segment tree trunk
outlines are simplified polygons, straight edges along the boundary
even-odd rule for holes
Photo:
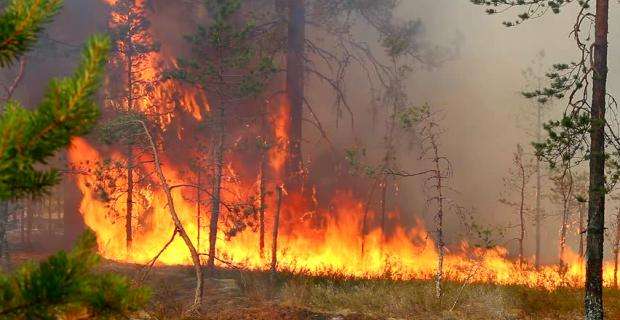
[[[215,145],[214,164],[215,172],[214,172],[212,189],[211,204],[212,203],[209,233],[209,253],[207,266],[209,272],[209,276],[213,276],[215,271],[215,265],[216,245],[218,226],[221,204],[221,188],[224,160],[224,142],[225,138],[224,123],[223,124],[225,108],[221,107],[217,110],[216,128],[217,140]]]
[[[134,163],[132,146],[130,144],[127,151],[127,187],[126,194],[127,192],[126,205],[125,230],[126,232],[126,245],[127,255],[131,252],[133,237],[132,231],[133,229],[132,225],[133,217],[133,204],[134,174]]]
[[[34,212],[36,204],[37,203],[33,202],[38,200],[31,200],[29,201],[30,205],[30,210],[27,211],[26,218],[26,247],[29,249],[33,248],[32,247],[32,235]]]
[[[370,207],[370,205],[374,196],[375,191],[378,184],[378,179],[374,179],[373,183],[365,204],[364,207],[364,211],[362,223],[362,234],[361,251],[361,255],[363,258],[365,254],[366,236],[368,232],[368,215]]]
[[[522,182],[520,192],[520,200],[519,215],[520,223],[519,246],[519,263],[524,263],[524,249],[525,227],[525,201],[526,181],[526,175],[524,166],[521,161],[520,165]]]
[[[126,246],[127,254],[130,254],[133,238],[132,232],[133,208],[133,189],[134,185],[133,176],[134,166],[133,151],[131,143],[127,147],[127,190],[125,226],[126,236]],[[133,61],[130,51],[127,54],[127,106],[128,112],[133,112],[133,86],[134,82],[133,77]],[[132,39],[130,37],[127,42],[131,43]]]
[[[197,238],[197,242],[196,246],[198,251],[200,252],[201,242],[201,235],[202,219],[201,214],[202,216],[201,209],[201,174],[199,169],[197,173],[197,177],[196,200],[196,218]]]
[[[303,169],[303,164],[301,147],[302,137],[302,124],[304,101],[304,50],[306,37],[305,30],[306,19],[305,18],[305,0],[288,0],[288,22],[287,55],[286,96],[290,111],[289,153],[287,174],[290,179],[287,188],[295,193],[297,188],[301,186],[301,176]]]
[[[431,142],[434,154],[435,174],[437,198],[438,209],[436,218],[437,222],[437,227],[436,231],[437,235],[437,241],[438,257],[435,283],[436,289],[436,298],[441,299],[443,295],[442,283],[443,273],[443,266],[445,251],[445,247],[443,231],[444,214],[443,191],[443,178],[440,165],[440,161],[438,146],[434,136],[431,136]]]
[[[602,274],[604,240],[605,200],[605,134],[606,88],[608,69],[607,65],[608,47],[608,22],[609,0],[596,0],[595,32],[594,55],[593,54],[594,67],[591,114],[590,170],[589,207],[588,218],[586,278],[585,289],[585,320],[602,320],[604,316]]]
[[[261,155],[259,171],[259,213],[259,253],[261,258],[264,257],[265,237],[265,216],[266,202],[265,204],[266,196],[266,186],[265,171],[266,161],[265,152],[261,151]]]
[[[535,224],[535,266],[537,270],[540,266],[541,246],[541,202],[541,161],[540,157],[536,157],[536,201]],[[542,143],[542,106],[538,104],[537,117],[537,131],[536,135],[537,143]]]
[[[614,254],[614,279],[613,277],[614,284],[614,288],[618,289],[618,272],[620,249],[620,208],[618,208],[618,211],[616,215],[616,233],[613,250]]]
[[[566,266],[564,258],[565,256],[566,243],[566,239],[568,223],[568,205],[569,204],[565,203],[562,215],[562,222],[560,234],[559,245],[560,249],[559,256],[559,264],[560,270],[563,274],[566,270]]]
[[[3,259],[0,262],[7,271],[10,266],[10,255],[8,242],[7,235],[9,212],[9,201],[4,201],[0,203],[0,259]]]
[[[172,219],[175,225],[176,230],[182,238],[188,249],[194,266],[196,281],[196,285],[193,308],[199,309],[201,305],[204,286],[203,274],[199,255],[180,220],[175,207],[170,187],[163,172],[157,149],[154,141],[145,123],[141,121],[137,122],[141,125],[148,139],[154,160],[157,175],[163,188],[167,198],[167,206]]]
[[[387,194],[387,177],[384,177],[384,178],[381,185],[381,223],[382,239],[381,238],[382,246],[386,239],[386,229],[387,219],[386,215],[387,215],[386,211]]]
[[[277,201],[275,214],[274,219],[274,224],[272,232],[272,239],[271,262],[271,269],[272,275],[276,273],[277,269],[277,257],[278,235],[279,231],[280,215],[282,195],[282,187],[278,186],[276,190],[277,196]]]
[[[580,203],[579,214],[579,250],[578,254],[581,260],[582,259],[583,259],[585,253],[584,248],[585,243],[584,238],[584,224],[585,212],[586,206],[585,208],[585,203]]]
[[[49,236],[50,240],[53,235],[53,195],[51,194],[49,195],[48,196],[48,204],[47,208],[48,214],[48,238]]]

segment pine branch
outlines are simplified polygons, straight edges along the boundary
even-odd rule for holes
[[[43,25],[49,22],[58,12],[63,4],[63,0],[11,0],[0,17],[0,67],[5,67],[11,64],[21,55],[28,51],[37,40]]]
[[[99,110],[94,100],[94,96],[100,85],[106,57],[110,44],[106,37],[96,36],[89,40],[84,50],[82,62],[72,77],[52,81],[43,100],[35,111],[26,110],[17,101],[10,101],[7,105],[5,113],[0,116],[0,199],[19,197],[29,193],[39,194],[58,181],[58,174],[56,170],[38,171],[34,166],[45,163],[56,151],[69,145],[71,137],[85,134],[93,127],[99,115]]]

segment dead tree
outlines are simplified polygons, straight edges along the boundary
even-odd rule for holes
[[[422,140],[422,158],[432,162],[432,168],[428,177],[426,178],[425,185],[429,190],[428,203],[435,208],[434,218],[435,222],[436,247],[438,255],[437,262],[437,267],[435,277],[435,288],[436,298],[441,300],[443,296],[443,286],[442,284],[444,273],[443,267],[446,247],[444,235],[444,228],[445,216],[449,200],[446,193],[449,189],[448,180],[452,174],[452,167],[450,162],[447,157],[443,155],[440,149],[440,143],[439,139],[442,132],[436,114],[432,114],[429,108],[426,108],[425,113],[426,113],[420,133]]]
[[[144,132],[149,147],[150,147],[155,166],[158,179],[166,195],[168,210],[175,225],[175,234],[178,233],[180,235],[188,249],[194,266],[196,281],[196,287],[194,297],[193,309],[198,310],[202,303],[202,298],[204,286],[204,282],[202,269],[199,255],[184,227],[182,224],[175,207],[170,185],[169,185],[163,172],[158,149],[154,140],[145,122],[140,120],[134,120],[134,123],[140,125]]]
[[[520,263],[524,263],[524,245],[526,233],[526,218],[530,210],[526,202],[529,197],[528,192],[528,185],[533,174],[537,171],[537,167],[534,167],[531,160],[527,159],[522,146],[518,143],[516,152],[513,155],[513,165],[509,171],[508,176],[504,178],[504,190],[501,195],[500,202],[516,210],[518,217],[518,222],[516,226],[518,229],[518,235],[517,239],[519,248],[518,257]],[[536,212],[535,216],[536,224],[540,214]]]

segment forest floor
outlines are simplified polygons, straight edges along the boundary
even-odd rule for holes
[[[345,278],[339,275],[316,277],[279,273],[273,279],[270,273],[238,270],[218,270],[216,276],[206,282],[202,315],[197,319],[238,320],[314,320],[435,319],[453,320],[464,319],[582,319],[582,289],[564,288],[552,292],[516,286],[503,286],[484,284],[470,284],[446,283],[443,302],[439,303],[434,296],[434,285],[432,281],[357,280]],[[182,314],[191,302],[195,283],[192,269],[184,267],[153,267],[144,283],[153,290],[153,298],[145,319],[190,319]],[[609,289],[605,291],[607,319],[620,319],[620,291]],[[145,271],[141,266],[112,263],[106,263],[103,268],[137,278]]]

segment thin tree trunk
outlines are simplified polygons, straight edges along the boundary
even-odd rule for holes
[[[362,223],[362,236],[361,251],[361,255],[363,258],[365,254],[366,236],[368,232],[368,215],[371,203],[378,183],[378,179],[375,179],[372,186],[370,191],[366,202],[364,207],[364,211]]]
[[[435,166],[435,174],[437,199],[438,209],[436,218],[437,220],[437,227],[436,231],[437,235],[437,241],[438,257],[435,283],[436,289],[436,298],[441,299],[443,295],[442,281],[443,277],[443,266],[445,251],[445,246],[443,230],[444,216],[443,178],[440,161],[438,146],[435,136],[431,133],[430,141],[433,149],[434,157],[433,161]]]
[[[28,212],[30,208],[29,205],[29,200],[22,200],[23,204],[23,210],[20,210],[20,242],[22,246],[26,246],[26,238],[25,234],[26,228],[26,220],[27,210]]]
[[[131,249],[133,240],[133,234],[132,232],[133,228],[132,224],[133,218],[133,204],[134,174],[134,163],[132,146],[130,144],[127,151],[127,187],[126,194],[127,192],[126,205],[125,227],[126,237],[126,246],[127,254],[131,253]]]
[[[519,263],[524,263],[524,250],[525,228],[525,198],[526,180],[526,176],[525,169],[521,161],[520,166],[522,182],[520,192],[520,201],[519,214],[520,224],[519,247]]]
[[[288,0],[288,22],[287,59],[286,93],[287,99],[290,109],[290,128],[289,137],[290,141],[288,165],[288,175],[291,179],[288,184],[287,188],[294,191],[301,185],[301,173],[303,169],[303,164],[301,147],[302,137],[302,125],[304,93],[304,52],[306,36],[305,0]]]
[[[4,268],[4,269],[8,270],[10,266],[10,257],[9,246],[7,236],[8,227],[9,209],[9,201],[2,201],[0,204],[0,256],[1,262]]]
[[[31,208],[27,211],[26,218],[26,245],[28,249],[31,249],[32,245],[32,240],[33,218],[35,208],[35,204],[34,201],[36,200],[30,200]]]
[[[265,152],[261,150],[261,155],[259,173],[259,222],[259,253],[261,258],[265,257],[264,256],[265,240],[265,216],[266,202],[265,204],[266,196],[266,186],[265,171],[266,161]]]
[[[272,275],[276,273],[277,269],[277,257],[278,235],[279,231],[280,215],[282,196],[282,187],[278,186],[276,189],[277,197],[277,201],[275,214],[274,219],[274,224],[272,232],[272,239],[271,262],[271,269]]]
[[[132,224],[133,216],[133,195],[134,183],[133,179],[134,163],[133,149],[131,143],[127,147],[127,189],[125,226],[126,236],[126,246],[127,254],[130,254],[133,238],[132,230],[133,230]],[[133,112],[133,83],[133,59],[130,52],[127,55],[127,106],[128,112]],[[126,42],[130,42],[133,40],[129,38]]]
[[[145,123],[141,121],[137,122],[141,125],[148,139],[154,160],[157,175],[166,195],[168,209],[177,231],[182,238],[188,249],[194,266],[196,281],[196,285],[193,308],[198,309],[201,307],[204,284],[203,274],[199,255],[184,227],[181,222],[176,210],[170,187],[163,172],[158,152],[153,139]]]
[[[53,235],[53,195],[50,194],[48,197],[48,237],[50,237],[50,239]]]
[[[535,224],[535,266],[537,269],[540,267],[541,245],[541,201],[541,161],[540,157],[536,157],[536,201]],[[538,105],[537,112],[537,130],[536,137],[537,143],[542,143],[542,112],[541,105]]]
[[[223,120],[224,122],[224,108],[220,107],[218,111],[216,127],[217,140],[215,146],[214,163],[215,173],[214,171],[211,201],[212,204],[209,233],[209,253],[207,266],[209,272],[209,276],[213,276],[215,271],[215,265],[216,245],[218,226],[221,204],[221,187],[224,162],[224,146],[225,134]]]
[[[201,191],[200,193],[201,187],[201,175],[200,170],[198,170],[197,175],[197,179],[196,198],[197,198],[196,203],[196,217],[197,239],[197,244],[196,246],[198,251],[200,252],[201,242],[201,229],[202,225],[201,218],[202,213],[201,212]]]
[[[589,208],[588,219],[587,252],[585,295],[585,320],[600,320],[604,319],[602,273],[603,259],[605,216],[605,121],[608,66],[607,68],[608,48],[608,28],[609,0],[596,0],[596,7],[594,52],[593,56],[594,66],[591,113],[591,119],[590,168]]]
[[[618,211],[616,215],[616,235],[613,249],[614,255],[614,288],[618,289],[618,271],[620,251],[620,208],[618,208]]]
[[[580,203],[579,216],[579,250],[578,254],[581,260],[582,259],[583,259],[585,253],[584,248],[585,243],[584,238],[584,224],[585,212],[586,206],[585,208],[585,203]]]
[[[387,215],[386,211],[387,191],[387,177],[384,177],[384,178],[381,185],[381,225],[382,237],[381,241],[383,245],[386,239],[386,229],[387,219],[386,215]]]

